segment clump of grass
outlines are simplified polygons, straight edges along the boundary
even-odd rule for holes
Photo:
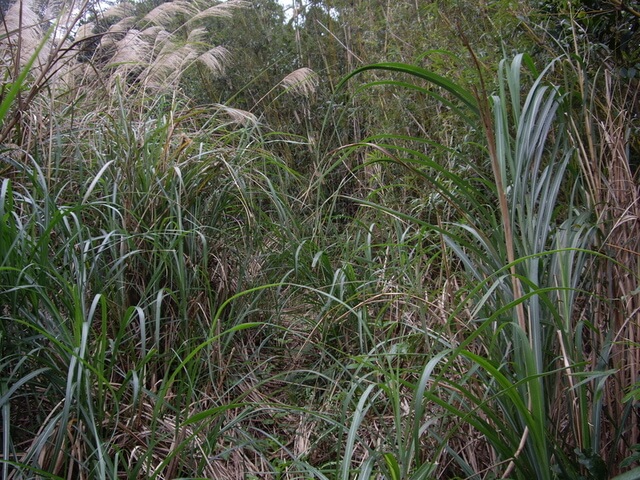
[[[590,126],[597,136],[584,136],[562,90],[549,83],[526,55],[499,64],[495,95],[483,84],[476,93],[420,67],[389,63],[367,66],[354,73],[376,69],[416,78],[435,88],[384,79],[365,86],[407,86],[444,103],[482,142],[457,148],[403,135],[381,134],[341,149],[325,162],[319,160],[308,186],[270,150],[275,139],[253,114],[226,106],[193,107],[180,93],[181,76],[197,61],[219,74],[229,59],[229,51],[206,44],[205,18],[226,16],[245,2],[210,5],[174,2],[137,15],[135,5],[123,4],[104,14],[105,25],[83,27],[57,51],[47,39],[27,50],[28,28],[9,29],[1,38],[14,56],[0,100],[1,139],[18,143],[3,150],[0,192],[0,407],[2,411],[2,478],[185,478],[401,478],[468,477],[605,478],[633,466],[634,425],[628,426],[635,384],[636,249],[633,244],[637,199],[633,189],[611,189],[614,182],[636,185],[624,162],[624,111],[616,116],[613,95],[605,96],[605,121]],[[293,94],[308,108],[318,86],[317,74],[306,67],[293,72],[272,88]],[[600,283],[588,271],[622,271],[624,281]],[[62,12],[56,25],[74,25],[75,14]]]
[[[216,76],[221,74],[230,59],[230,53],[225,47],[218,45],[213,46],[206,43],[207,31],[202,21],[208,18],[228,18],[233,11],[247,6],[247,2],[233,0],[211,6],[202,3],[170,2],[159,5],[140,17],[133,16],[130,8],[125,8],[127,4],[119,5],[106,12],[102,21],[84,27],[83,36],[78,41],[83,50],[83,65],[78,65],[77,70],[87,77],[83,82],[105,82],[113,87],[116,80],[151,93],[170,91],[178,86],[184,73],[196,64],[203,66]]]
[[[52,119],[53,139],[30,152],[15,150],[3,158],[3,170],[8,173],[1,188],[2,293],[2,330],[0,338],[2,352],[3,478],[23,478],[31,475],[115,478],[174,478],[179,475],[234,479],[243,462],[256,471],[271,468],[260,452],[264,449],[247,429],[261,411],[245,393],[251,376],[231,366],[244,358],[234,350],[233,336],[260,325],[252,320],[259,297],[244,296],[225,309],[225,300],[261,279],[262,241],[274,224],[287,222],[277,182],[295,182],[292,172],[262,148],[257,121],[241,128],[228,123],[225,109],[195,109],[185,106],[179,96],[151,98],[118,88],[99,112],[90,112],[95,98],[82,99]],[[269,247],[278,250],[280,238],[274,235]],[[244,264],[246,258],[255,258],[255,268]]]
[[[87,8],[87,2],[70,2],[64,5],[57,2],[45,2],[37,7],[29,0],[18,0],[5,12],[0,30],[0,55],[3,59],[2,75],[7,80],[0,92],[6,111],[2,112],[2,127],[0,131],[0,143],[10,141],[29,150],[35,140],[29,135],[30,128],[24,128],[28,121],[27,112],[36,100],[54,81],[60,80],[70,64],[74,63],[72,32],[80,23]],[[31,130],[38,132],[38,128],[34,125]]]
[[[449,248],[459,258],[468,284],[450,318],[455,323],[463,316],[474,325],[464,337],[436,358],[438,367],[429,361],[424,374],[430,381],[417,387],[440,414],[441,419],[424,430],[439,442],[445,458],[450,457],[467,477],[489,472],[503,476],[551,478],[555,475],[606,475],[607,468],[614,470],[602,442],[603,413],[601,399],[616,370],[609,370],[610,343],[597,341],[600,335],[613,336],[620,332],[614,324],[596,325],[581,319],[579,307],[590,286],[586,265],[597,260],[595,215],[583,190],[586,179],[569,167],[577,156],[569,141],[567,120],[572,115],[557,88],[545,84],[525,56],[517,56],[511,64],[501,62],[497,95],[476,97],[465,89],[418,67],[399,64],[381,64],[362,67],[347,78],[373,68],[410,74],[445,90],[450,96],[447,105],[457,110],[471,123],[479,124],[484,130],[493,179],[480,190],[471,182],[453,172],[447,172],[426,154],[390,143],[376,144],[384,156],[376,161],[399,163],[427,181],[454,206],[458,219],[443,225],[429,225],[416,218],[414,222],[440,232]],[[522,99],[521,67],[524,61],[535,74],[526,98]],[[409,468],[394,457],[384,457],[391,472]],[[401,211],[368,205],[406,219],[412,218]],[[371,403],[372,386],[362,398],[360,410]],[[464,440],[479,434],[476,446],[470,451]],[[456,189],[447,188],[440,178],[450,178]],[[414,86],[428,95],[440,95],[433,91]],[[421,399],[415,406],[416,412],[424,412]],[[394,80],[375,84],[401,84]],[[427,174],[426,166],[438,175]],[[496,199],[487,203],[487,195]]]

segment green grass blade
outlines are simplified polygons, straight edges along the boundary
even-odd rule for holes
[[[423,80],[442,88],[447,91],[464,104],[474,115],[479,116],[479,109],[475,97],[472,93],[444,77],[427,70],[414,65],[388,62],[383,62],[364,66],[355,70],[342,79],[335,89],[340,90],[353,77],[363,72],[370,70],[385,70],[394,72],[407,74]]]

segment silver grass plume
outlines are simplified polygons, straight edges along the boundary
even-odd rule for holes
[[[210,7],[198,13],[187,22],[190,23],[209,18],[230,18],[235,10],[249,6],[249,2],[242,0],[230,0]]]
[[[36,13],[32,0],[16,0],[6,12],[2,22],[0,22],[0,50],[3,60],[3,65],[11,65],[17,58],[19,61],[19,68],[23,67],[35,53],[43,37],[43,33],[40,27],[40,19]],[[42,63],[45,56],[41,50],[37,63]]]
[[[75,37],[75,41],[80,41],[88,38],[92,36],[94,32],[95,26],[94,22],[90,22],[83,25],[78,28]]]
[[[191,63],[197,58],[198,53],[192,45],[188,44],[177,46],[168,41],[159,55],[154,60],[145,71],[142,76],[147,86],[159,88],[168,87],[178,81],[182,73],[187,67]]]
[[[231,123],[238,124],[238,125],[247,126],[251,125],[254,126],[258,124],[258,118],[252,113],[245,110],[234,108],[221,104],[216,104],[213,106],[218,108],[229,117]]]
[[[317,74],[311,69],[307,67],[302,67],[288,74],[281,82],[287,91],[300,96],[309,97],[315,93],[319,83]]]
[[[42,18],[47,21],[55,20],[65,8],[65,2],[61,0],[50,0],[41,8],[42,14]]]
[[[154,45],[153,50],[158,51],[163,48],[165,48],[166,43],[171,41],[172,35],[167,30],[160,26],[152,26],[141,31],[141,34],[149,43]]]
[[[198,57],[198,61],[205,65],[214,75],[222,74],[230,56],[229,50],[222,46],[217,46],[205,52]]]
[[[199,27],[191,30],[188,34],[187,42],[193,44],[206,44],[208,33],[206,29],[207,28]]]
[[[128,2],[122,2],[106,10],[102,14],[102,19],[123,18],[133,16],[135,8],[133,4]]]
[[[180,14],[190,17],[197,13],[192,4],[186,1],[176,0],[177,1],[167,2],[162,4],[150,11],[142,20],[148,22],[158,25],[168,25],[175,20],[176,16]]]
[[[111,26],[104,35],[101,36],[99,47],[102,49],[110,50],[116,47],[117,42],[123,39],[128,31],[132,29],[136,21],[136,17],[124,17],[116,23]]]
[[[130,16],[123,18],[102,34],[95,58],[107,59],[106,65],[115,79],[119,78],[134,79],[146,88],[159,89],[174,88],[185,71],[196,62],[207,68],[214,75],[221,74],[231,55],[227,49],[220,46],[212,48],[207,43],[208,32],[203,26],[190,26],[190,22],[196,19],[215,17],[229,17],[235,9],[249,5],[245,0],[233,0],[208,8],[205,2],[211,5],[211,0],[197,1],[174,0],[162,4],[152,10],[139,21]],[[109,10],[104,14],[104,18],[117,19],[131,13],[131,3]]]
[[[115,67],[114,76],[117,78],[126,78],[131,72],[140,72],[148,63],[152,46],[144,39],[142,34],[139,30],[131,29],[126,34],[124,38],[116,43],[116,51],[110,61],[110,66]]]

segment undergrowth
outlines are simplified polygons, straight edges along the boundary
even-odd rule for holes
[[[637,184],[625,156],[627,112],[617,107],[620,93],[607,75],[602,82],[572,56],[560,56],[540,72],[527,54],[502,60],[493,79],[484,78],[477,58],[479,85],[473,90],[416,65],[381,63],[357,69],[341,83],[354,82],[368,71],[391,78],[363,84],[361,91],[400,86],[442,102],[470,134],[448,144],[384,132],[326,154],[307,180],[274,153],[282,143],[301,140],[271,130],[253,115],[222,105],[193,106],[179,89],[181,74],[199,60],[221,69],[225,55],[202,44],[197,21],[246,5],[235,1],[230,6],[171,5],[72,39],[55,33],[63,20],[71,32],[80,18],[58,10],[50,32],[6,28],[0,39],[9,65],[0,97],[0,318],[0,407],[2,411],[2,478],[298,478],[341,479],[514,478],[627,479],[638,475],[637,386],[638,293]],[[310,95],[318,82],[314,73],[301,68],[281,82],[299,95]],[[135,43],[139,56],[122,58]],[[168,43],[147,43],[152,33]],[[156,25],[152,32],[140,33],[147,23]],[[604,84],[603,100],[593,100]]]

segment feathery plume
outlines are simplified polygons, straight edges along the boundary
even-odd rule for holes
[[[150,11],[142,20],[159,25],[166,25],[171,23],[179,13],[189,16],[193,15],[195,12],[193,6],[188,2],[180,0],[175,0],[177,1],[167,2],[162,4]]]
[[[136,19],[135,17],[125,17],[120,20],[109,28],[107,32],[101,37],[99,47],[102,49],[109,50],[116,47],[117,43],[125,37],[127,32],[134,26]]]
[[[319,83],[317,74],[311,69],[307,67],[302,67],[288,74],[280,83],[289,91],[295,94],[308,97],[314,94]]]
[[[240,8],[248,7],[249,2],[242,0],[229,0],[225,2],[208,8],[198,13],[190,19],[189,19],[187,23],[191,23],[200,20],[208,18],[228,18],[232,16],[234,11]]]
[[[139,33],[149,43],[150,49],[150,58],[152,58],[156,55],[160,55],[169,51],[174,51],[176,47],[171,40],[172,35],[163,28],[158,26],[155,26],[146,28]]]
[[[21,68],[25,65],[34,54],[42,40],[42,33],[39,27],[40,21],[35,11],[32,0],[16,0],[7,11],[4,15],[3,21],[0,24],[0,51],[8,64],[12,63],[17,57]],[[45,52],[41,50],[38,61],[46,56]],[[20,42],[16,41],[20,35]],[[20,51],[16,51],[19,45]]]
[[[152,75],[155,70],[171,70],[178,67],[178,65],[171,67],[169,66],[177,61],[180,62],[181,59],[171,58],[179,48],[172,40],[172,35],[160,26],[154,26],[141,31],[141,35],[147,39],[150,47],[149,58],[149,63],[143,75]]]
[[[149,66],[143,75],[148,86],[152,86],[158,88],[167,87],[177,82],[187,66],[197,58],[198,53],[192,45],[188,44],[178,47],[168,41],[159,54]]]
[[[125,66],[129,66],[127,70],[147,63],[151,47],[147,41],[143,37],[140,31],[135,29],[131,29],[126,34],[124,38],[116,43],[116,52],[109,62],[114,65]]]
[[[252,113],[245,110],[234,108],[221,104],[213,105],[218,108],[226,114],[229,118],[232,123],[238,124],[243,126],[252,125],[257,125],[258,121],[257,117]]]
[[[43,19],[48,20],[52,20],[59,16],[65,7],[65,3],[61,0],[50,0],[46,2],[46,4],[41,6],[39,11],[40,11]]]
[[[206,28],[198,27],[200,28],[195,28],[188,33],[187,43],[195,44],[202,44],[206,43],[207,38],[208,34]]]
[[[75,40],[78,41],[85,39],[92,36],[94,33],[95,24],[91,22],[89,22],[79,27],[77,31],[75,36]]]
[[[230,57],[230,52],[224,46],[217,46],[200,55],[197,60],[204,64],[213,74],[223,74],[225,65]]]
[[[128,17],[133,15],[135,10],[133,4],[128,2],[123,2],[119,4],[108,9],[102,13],[103,19],[122,18]]]
[[[161,26],[153,26],[146,28],[143,30],[141,30],[141,34],[148,38],[153,39],[155,39],[160,33],[161,32],[166,32],[166,30]]]
[[[135,16],[128,16],[122,18],[112,25],[111,25],[107,31],[111,37],[112,36],[119,34],[123,35],[135,25],[136,20],[137,20]]]

